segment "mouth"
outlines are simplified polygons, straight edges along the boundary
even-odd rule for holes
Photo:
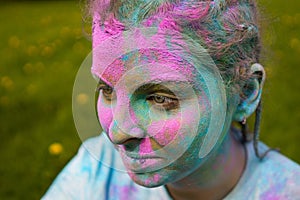
[[[160,158],[157,156],[155,156],[148,153],[149,154],[139,154],[134,152],[122,151],[122,153],[126,155],[128,157],[134,159],[147,159]]]
[[[149,154],[141,154],[141,155],[137,153],[123,151],[119,151],[120,154],[124,164],[127,169],[133,172],[138,173],[145,173],[153,171],[155,171],[158,169],[160,169],[162,164],[164,160],[163,158]]]

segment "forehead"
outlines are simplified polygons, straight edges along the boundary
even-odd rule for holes
[[[156,28],[138,28],[128,31],[124,31],[109,37],[104,37],[105,33],[100,30],[93,32],[93,56],[92,73],[99,78],[103,78],[105,77],[113,83],[115,82],[125,73],[135,67],[151,63],[159,63],[164,65],[185,75],[189,75],[193,74],[195,70],[199,72],[204,71],[210,68],[214,70],[217,69],[212,59],[203,47],[180,33],[176,32],[163,31]]]
[[[172,80],[175,81],[181,81],[185,80],[187,81],[192,79],[195,72],[195,68],[189,63],[180,57],[161,50],[153,49],[138,49],[121,56],[115,60],[109,65],[103,69],[103,71],[99,77],[100,78],[113,86],[123,77],[131,78],[136,80],[145,81],[157,80],[164,81]]]
[[[180,38],[171,37],[165,38],[166,36],[161,33],[158,29],[154,28],[146,28],[144,29],[135,29],[131,31],[124,31],[112,36],[107,35],[107,33],[100,30],[95,29],[93,35],[93,62],[92,71],[96,73],[103,72],[104,68],[111,64],[115,60],[131,52],[141,49],[150,49],[163,50],[166,52],[174,52],[176,47],[174,47],[175,41],[171,42],[170,40],[176,40],[176,44],[185,42]],[[144,51],[144,55],[146,55]]]

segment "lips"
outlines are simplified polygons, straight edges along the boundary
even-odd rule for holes
[[[123,162],[127,169],[133,172],[140,173],[144,173],[158,170],[158,169],[162,168],[163,158],[159,157],[149,154],[140,155],[136,153],[130,152],[128,152],[120,150],[120,152]]]
[[[157,158],[159,157],[152,154],[148,153],[146,155],[146,153],[144,154],[132,152],[124,151],[121,152],[126,155],[126,156],[131,158],[134,159],[146,159]]]

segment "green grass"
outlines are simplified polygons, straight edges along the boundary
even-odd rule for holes
[[[77,2],[72,1],[68,2],[52,2],[12,3],[0,6],[0,21],[2,21],[0,51],[1,51],[0,82],[1,141],[0,152],[2,163],[0,167],[1,178],[0,199],[39,199],[56,175],[78,149],[80,142],[75,129],[72,116],[72,88],[76,73],[82,61],[91,49],[89,41],[82,36],[81,23],[81,13]],[[54,142],[61,143],[64,149],[60,155],[54,156],[49,153],[48,148]]]
[[[299,90],[300,86],[299,82],[300,70],[299,66],[300,62],[300,15],[299,10],[300,6],[300,2],[295,0],[289,2],[289,4],[282,4],[282,1],[275,0],[271,2],[266,0],[261,0],[260,3],[264,11],[263,30],[263,41],[267,48],[267,52],[263,53],[263,62],[266,68],[267,74],[267,80],[264,91],[264,108],[261,135],[261,139],[270,146],[275,147],[279,147],[283,153],[299,163],[300,157],[298,152],[299,148],[300,135],[299,132],[300,108],[299,104],[300,96]]]
[[[72,88],[76,73],[82,61],[91,49],[91,43],[81,35],[81,14],[77,1],[60,2],[44,2],[8,3],[0,6],[1,36],[0,49],[0,123],[1,140],[0,153],[2,162],[0,166],[0,199],[39,199],[61,169],[76,152],[81,142],[77,135],[72,116]],[[300,157],[298,153],[300,137],[299,130],[300,111],[299,106],[300,95],[299,91],[300,37],[300,14],[296,14],[300,7],[300,1],[289,1],[289,5],[277,0],[270,1],[264,0],[260,4],[269,15],[264,15],[264,43],[269,51],[263,53],[268,76],[266,87],[264,91],[264,110],[261,139],[271,146],[280,147],[283,153],[300,163]],[[60,143],[63,147],[62,153],[58,155],[49,154],[49,146],[56,142]]]

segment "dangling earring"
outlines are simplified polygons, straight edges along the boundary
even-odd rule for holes
[[[246,143],[248,140],[247,134],[248,134],[247,120],[245,116],[242,120],[242,121],[239,122],[241,126],[242,140],[243,143]]]
[[[245,116],[241,122],[241,124],[246,125],[247,119]]]

